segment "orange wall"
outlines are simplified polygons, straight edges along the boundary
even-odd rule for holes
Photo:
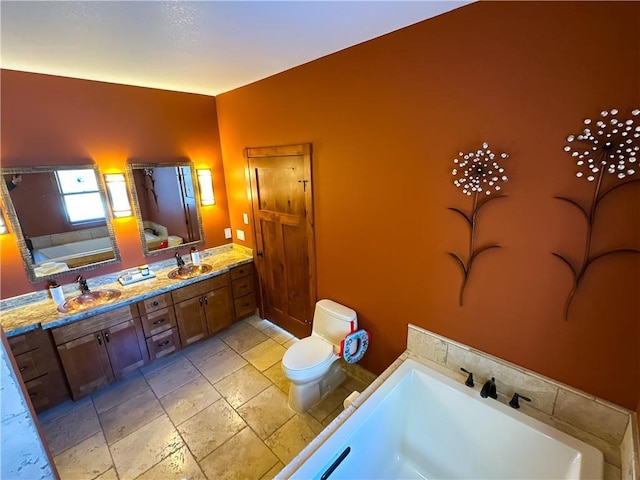
[[[406,348],[407,323],[411,322],[633,409],[638,406],[640,382],[639,333],[640,255],[607,258],[594,265],[577,294],[568,321],[562,320],[563,305],[572,283],[567,269],[551,252],[562,252],[578,264],[584,244],[584,223],[578,211],[552,197],[562,194],[588,204],[594,185],[575,177],[575,163],[563,150],[567,134],[577,132],[585,117],[597,115],[602,109],[615,107],[628,111],[639,106],[640,6],[637,2],[479,2],[216,97],[232,227],[244,229],[241,213],[250,211],[243,148],[312,142],[319,298],[331,298],[357,310],[362,327],[372,332],[373,344],[362,365],[378,373]],[[511,158],[504,162],[510,181],[503,190],[509,197],[488,205],[478,219],[480,244],[498,242],[504,248],[486,253],[475,263],[462,308],[456,302],[462,274],[447,252],[467,253],[468,229],[448,207],[471,208],[471,200],[453,186],[451,172],[457,151],[477,149],[485,139],[496,150],[510,152]],[[627,186],[601,206],[594,237],[595,248],[640,247],[640,185]],[[249,231],[246,244],[252,246],[252,235]]]
[[[201,209],[207,248],[228,243],[224,238],[223,228],[230,226],[218,130],[215,98],[206,96],[3,70],[0,77],[1,99],[1,150],[2,166],[52,165],[75,164],[82,158],[92,158],[102,171],[124,171],[128,158],[157,160],[163,158],[188,156],[198,166],[209,166],[213,171],[217,205]],[[0,296],[5,298],[44,288],[44,282],[32,285],[28,282],[13,234],[0,236],[1,263]],[[123,263],[87,272],[89,277],[167,258],[169,253],[144,258],[135,219],[114,219],[114,228]],[[72,281],[73,274],[61,282]]]

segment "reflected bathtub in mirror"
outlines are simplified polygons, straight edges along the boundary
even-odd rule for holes
[[[195,173],[192,163],[186,158],[157,162],[142,162],[140,158],[127,164],[127,174],[129,183],[132,187],[132,196],[141,239],[145,255],[152,255],[156,253],[201,243],[204,239],[197,197],[198,193],[195,181]]]
[[[2,168],[3,181],[1,187],[2,194],[7,210],[12,229],[16,236],[29,281],[34,282],[70,271],[80,271],[120,261],[119,253],[105,203],[105,193],[95,165],[84,164],[69,166],[43,166]]]

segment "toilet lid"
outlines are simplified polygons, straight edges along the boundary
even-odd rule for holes
[[[326,361],[331,355],[333,351],[333,346],[329,343],[315,336],[309,336],[297,342],[287,349],[283,357],[282,363],[287,368],[293,370],[301,370],[311,368]]]

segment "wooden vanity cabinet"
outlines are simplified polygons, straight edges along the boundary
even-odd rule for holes
[[[150,359],[152,361],[180,350],[181,348],[176,319],[173,306],[173,301],[170,293],[166,293],[150,298],[144,301],[138,302],[138,309],[141,315],[140,319],[145,336]]]
[[[69,390],[49,331],[38,329],[24,334],[9,338],[8,341],[34,409],[38,413],[52,407],[69,399]]]
[[[172,291],[172,296],[181,344],[183,348],[188,345],[208,337],[229,326],[233,320],[233,314],[229,283],[229,274],[224,274]]]
[[[254,315],[256,308],[255,281],[253,264],[246,264],[230,269],[230,276],[232,284],[232,292],[234,307],[234,317],[235,321]]]
[[[123,307],[51,330],[67,377],[73,399],[77,400],[107,385],[113,381],[147,364],[149,359],[145,340],[136,305]]]

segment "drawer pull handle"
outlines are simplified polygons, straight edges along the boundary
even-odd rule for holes
[[[153,325],[158,325],[164,322],[165,322],[166,319],[164,318],[162,318],[153,322]]]
[[[158,344],[158,347],[163,347],[170,344],[171,343],[170,340],[168,340]]]
[[[154,307],[159,305],[159,302],[158,301],[154,301],[153,303],[152,301],[152,306],[154,306]]]
[[[20,367],[19,370],[21,372],[22,372],[28,369],[28,366],[22,366],[24,367]]]

